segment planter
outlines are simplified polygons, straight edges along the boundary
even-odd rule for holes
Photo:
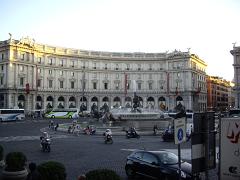
[[[5,166],[5,162],[6,161],[2,160],[0,162],[0,168],[3,168]]]
[[[2,180],[25,180],[27,178],[28,172],[26,168],[23,169],[25,170],[17,171],[12,171],[14,172],[7,171],[4,169],[3,168],[2,175]]]

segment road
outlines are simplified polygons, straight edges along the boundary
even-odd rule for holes
[[[94,169],[103,168],[111,169],[117,172],[123,179],[127,179],[124,169],[126,158],[134,149],[143,149],[155,151],[162,149],[166,149],[171,151],[177,153],[177,146],[172,142],[162,142],[161,137],[159,136],[143,136],[139,139],[126,139],[125,136],[113,136],[114,143],[112,145],[108,144],[104,144],[103,137],[98,135],[80,135],[78,136],[61,132],[57,132],[51,131],[52,141],[51,147],[52,151],[49,153],[44,153],[40,151],[40,142],[39,138],[41,134],[39,130],[48,127],[49,120],[43,120],[35,121],[29,120],[22,122],[18,122],[0,123],[0,144],[4,147],[5,155],[9,152],[16,151],[22,151],[27,157],[28,163],[33,162],[39,164],[43,162],[52,160],[60,162],[65,165],[67,174],[67,180],[76,180],[78,175],[82,174]],[[185,143],[181,145],[183,159],[191,160],[190,143]],[[58,120],[59,124],[70,120]]]

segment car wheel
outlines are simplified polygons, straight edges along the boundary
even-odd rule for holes
[[[70,114],[69,118],[72,119],[72,116]]]
[[[125,171],[126,169],[126,173],[128,177],[129,178],[133,179],[135,177],[135,173],[133,169],[129,167],[126,167]]]
[[[52,114],[51,118],[55,118],[54,114],[53,116]]]

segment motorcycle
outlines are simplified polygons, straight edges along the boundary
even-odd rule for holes
[[[96,132],[96,130],[94,126],[91,126],[83,129],[83,133],[89,135],[94,135]]]
[[[105,144],[113,144],[113,140],[111,134],[110,136],[109,134],[105,136],[104,139]]]
[[[51,145],[51,139],[49,138],[40,137],[41,142],[40,145],[43,152],[50,152],[51,150],[50,143]]]
[[[126,131],[126,138],[135,138],[139,139],[140,137],[140,135],[135,131]]]

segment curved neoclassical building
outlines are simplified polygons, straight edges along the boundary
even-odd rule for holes
[[[14,108],[19,107],[27,110],[53,108],[59,108],[80,107],[83,102],[89,110],[94,102],[99,108],[105,103],[111,106],[125,106],[132,103],[134,87],[132,82],[135,81],[137,94],[143,107],[147,107],[167,109],[172,109],[179,103],[183,104],[187,109],[198,111],[206,110],[207,104],[206,77],[206,63],[197,56],[188,52],[174,51],[170,53],[146,53],[110,52],[90,51],[50,46],[45,44],[40,44],[27,37],[19,40],[9,39],[4,41],[0,41],[0,108]]]

